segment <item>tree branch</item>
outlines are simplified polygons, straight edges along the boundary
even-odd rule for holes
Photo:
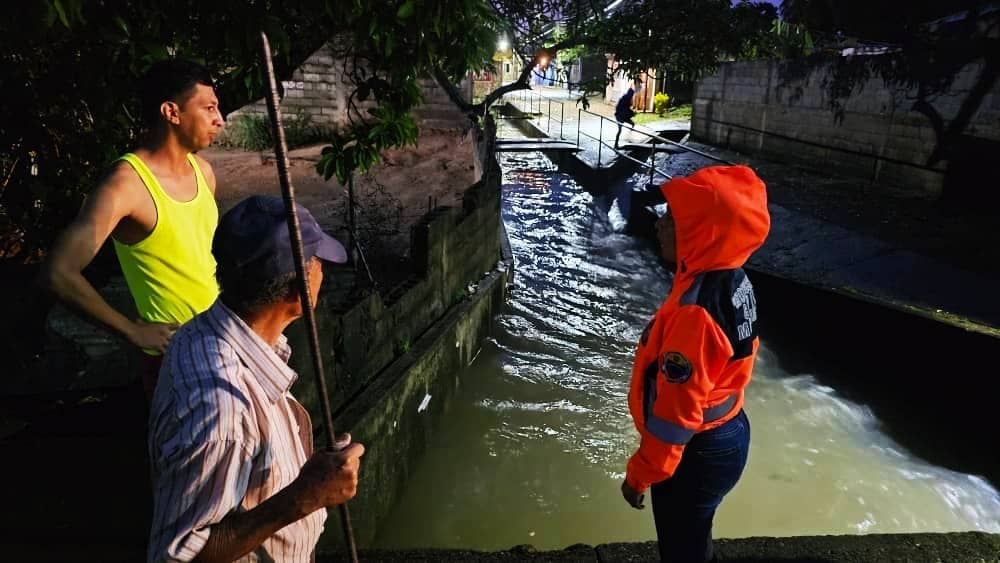
[[[525,64],[517,80],[512,83],[502,86],[487,95],[485,99],[474,107],[474,112],[478,115],[483,115],[490,106],[497,100],[501,98],[508,92],[531,88],[529,87],[528,79],[532,71],[537,64],[541,54],[536,54],[529,62]]]
[[[438,65],[433,68],[433,77],[438,84],[445,92],[451,101],[462,111],[467,114],[472,112],[474,108],[468,101],[464,99],[461,93],[456,86],[452,83],[450,79]]]
[[[946,152],[949,144],[955,141],[964,131],[987,95],[1000,78],[1000,56],[988,55],[977,81],[966,96],[957,114],[950,122],[946,130],[942,125],[933,122],[937,136],[937,144],[927,163],[931,166],[944,158],[948,158]],[[939,131],[939,126],[943,131]]]
[[[433,77],[436,81],[445,91],[451,101],[462,111],[474,120],[484,115],[489,107],[508,92],[530,88],[528,80],[539,60],[547,52],[551,58],[560,50],[575,46],[582,42],[578,37],[572,37],[564,40],[535,54],[530,60],[524,57],[525,63],[517,80],[490,92],[483,101],[477,104],[471,104],[463,98],[457,87],[453,84],[448,76],[438,67],[433,68]]]

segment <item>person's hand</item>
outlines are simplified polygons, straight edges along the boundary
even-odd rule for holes
[[[621,486],[621,491],[624,498],[629,505],[636,509],[644,509],[643,499],[644,501],[644,494],[638,492],[634,489],[624,480]]]
[[[361,443],[350,443],[350,435],[345,435],[337,440],[336,446],[341,449],[332,452],[327,450],[318,451],[312,455],[302,468],[299,475],[292,484],[297,490],[308,513],[318,509],[341,504],[353,498],[356,493],[360,460],[365,450]]]
[[[142,349],[152,349],[160,352],[164,352],[171,339],[173,332],[177,330],[180,325],[176,323],[149,323],[137,318],[127,336],[129,341],[136,346]]]

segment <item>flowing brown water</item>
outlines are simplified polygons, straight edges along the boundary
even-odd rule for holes
[[[670,278],[646,243],[616,232],[614,210],[611,219],[572,181],[540,154],[504,154],[500,160],[504,170],[504,216],[516,261],[516,284],[509,304],[499,319],[497,333],[462,376],[460,390],[395,511],[380,528],[377,548],[454,547],[503,550],[522,543],[548,550],[577,544],[654,539],[651,511],[627,508],[618,491],[626,460],[638,443],[625,403],[634,344],[648,318],[668,293]],[[978,530],[1000,532],[1000,494],[984,479],[934,466],[912,455],[886,435],[869,409],[846,399],[808,373],[786,373],[777,364],[782,351],[771,349],[765,336],[745,405],[752,424],[752,446],[746,473],[716,515],[716,537]]]

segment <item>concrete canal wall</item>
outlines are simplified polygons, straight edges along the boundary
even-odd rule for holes
[[[692,137],[700,141],[744,152],[778,157],[785,161],[807,164],[819,162],[873,183],[891,185],[932,196],[941,195],[950,184],[957,190],[972,190],[973,186],[960,185],[965,179],[988,173],[982,166],[983,159],[1000,151],[1000,83],[996,84],[982,102],[962,137],[949,142],[944,162],[928,163],[936,144],[936,134],[929,118],[913,110],[916,90],[888,88],[879,77],[868,81],[843,101],[843,113],[839,116],[832,111],[826,85],[831,76],[827,66],[817,66],[793,73],[787,65],[805,65],[805,62],[761,61],[723,64],[715,74],[701,79],[696,88],[691,126]],[[946,124],[955,118],[982,70],[979,64],[965,66],[947,92],[930,100]],[[997,176],[991,176],[990,189],[997,186]]]
[[[481,341],[489,334],[493,318],[503,304],[513,268],[500,217],[500,176],[490,137],[480,130],[476,137],[479,181],[464,193],[462,208],[441,207],[429,212],[412,230],[411,257],[418,273],[384,295],[374,292],[344,311],[325,311],[318,314],[336,429],[349,432],[366,447],[359,493],[350,505],[357,541],[362,547],[371,543],[380,523],[398,499],[415,464],[420,459],[459,382],[458,375],[477,356]],[[310,409],[317,431],[321,431],[315,387],[310,378],[302,377],[292,391]],[[335,549],[342,544],[338,512],[333,510],[319,549]],[[308,361],[304,353],[298,362]],[[310,371],[303,364],[299,372]]]

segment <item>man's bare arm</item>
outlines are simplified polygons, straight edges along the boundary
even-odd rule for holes
[[[137,203],[136,190],[130,189],[131,171],[119,165],[87,199],[79,215],[58,238],[41,270],[40,284],[55,294],[62,302],[97,324],[124,337],[138,347],[164,350],[175,325],[150,324],[131,321],[108,304],[82,274],[120,221],[131,214]]]

